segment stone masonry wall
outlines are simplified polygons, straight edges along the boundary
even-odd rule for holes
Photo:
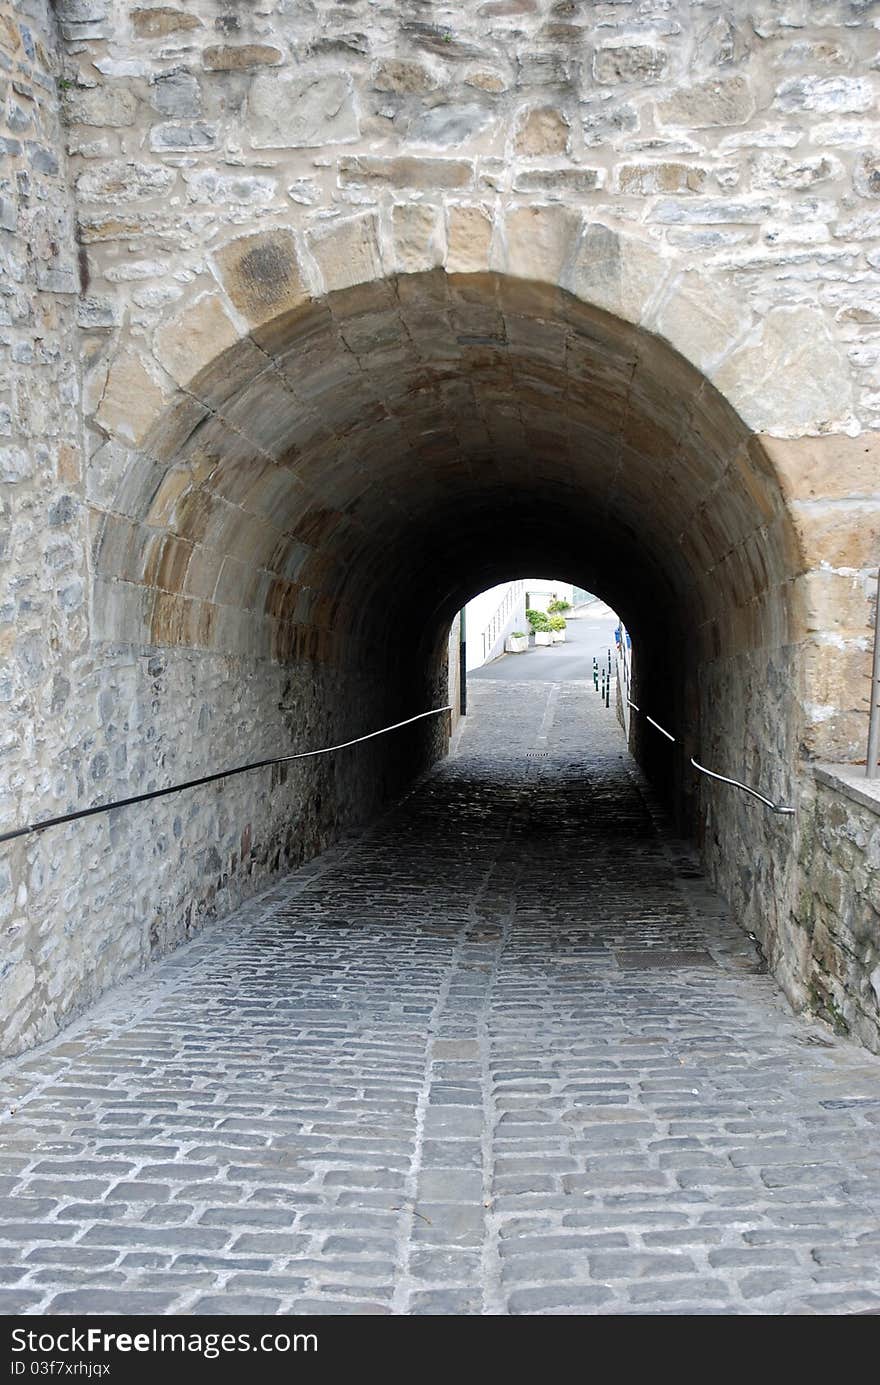
[[[93,597],[96,537],[127,514],[125,487],[150,487],[152,459],[143,449],[151,425],[183,404],[200,417],[190,378],[285,307],[261,298],[264,277],[231,274],[246,238],[282,228],[293,251],[275,275],[295,272],[297,303],[393,277],[438,272],[483,281],[488,271],[562,286],[603,311],[667,341],[717,388],[760,440],[798,538],[789,563],[791,603],[750,603],[731,578],[727,641],[697,679],[701,735],[717,767],[797,798],[800,758],[858,759],[865,736],[872,573],[880,546],[880,216],[878,6],[864,1],[488,0],[482,4],[202,0],[146,6],[131,0],[1,0],[0,345],[0,656],[0,817],[6,825],[197,774],[234,760],[327,743],[444,698],[443,676],[389,693],[385,651],[353,644],[331,663],[302,653],[288,665],[253,653],[251,612],[224,608],[237,642],[214,650],[121,638],[106,611],[135,597],[120,562]],[[407,759],[375,747],[286,776],[256,776],[0,849],[0,1005],[9,1052],[40,1040],[104,988],[377,808]],[[803,946],[798,870],[809,872],[811,819],[759,821],[749,806],[703,786],[704,843],[710,866],[743,922],[760,933],[792,999],[807,997],[813,954]],[[445,728],[412,739],[415,769],[443,748]],[[851,825],[827,812],[823,831],[846,843]],[[751,547],[747,568],[761,571],[761,550]],[[829,836],[827,859],[843,860]]]
[[[880,183],[877,172],[880,96],[874,5],[847,0],[819,4],[700,0],[650,0],[588,5],[571,0],[492,0],[467,8],[419,3],[231,3],[215,0],[149,7],[120,0],[59,0],[66,47],[64,94],[87,280],[82,303],[86,412],[103,428],[137,439],[140,410],[150,413],[176,368],[163,344],[226,279],[229,242],[275,226],[292,232],[306,291],[316,293],[376,274],[431,269],[556,273],[575,224],[608,242],[604,278],[623,277],[615,293],[590,279],[593,300],[663,336],[708,374],[753,429],[780,441],[777,460],[807,555],[803,594],[812,615],[803,706],[808,753],[831,759],[856,756],[863,738],[871,562],[880,540],[875,492],[827,439],[873,438],[880,424]],[[826,438],[817,473],[802,444],[808,435]],[[218,312],[213,319],[219,346],[230,325]],[[658,281],[653,298],[642,291],[645,278]]]
[[[799,949],[808,978],[810,1006],[840,1032],[850,1034],[875,1052],[880,1052],[880,793],[857,775],[846,776],[864,793],[864,803],[842,789],[839,776],[818,771],[815,785],[806,803],[801,862],[802,876],[793,915],[801,936],[792,944]]]
[[[75,319],[80,281],[72,185],[68,169],[57,85],[59,62],[53,20],[46,0],[0,3],[0,819],[6,827],[16,823],[20,800],[31,796],[35,782],[49,777],[66,744],[66,719],[78,696],[71,670],[89,645],[87,530],[83,496],[83,461]],[[13,852],[0,850],[0,1013],[13,1045],[21,1041],[22,1006],[27,1009],[39,965],[29,923],[36,883],[32,875],[17,869]]]

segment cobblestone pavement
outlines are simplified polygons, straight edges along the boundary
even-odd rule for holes
[[[880,1308],[880,1061],[793,1015],[638,783],[612,721],[588,684],[473,684],[472,712],[456,753],[365,835],[328,853],[106,1000],[58,1041],[3,1069],[0,1133],[0,1299],[4,1312],[432,1314],[615,1313],[832,1314]]]

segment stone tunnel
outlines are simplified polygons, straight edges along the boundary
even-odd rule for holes
[[[0,200],[8,394],[0,394],[4,668],[0,792],[4,829],[256,759],[319,747],[447,704],[458,611],[471,595],[524,570],[551,569],[606,598],[634,632],[636,699],[681,737],[674,750],[636,728],[631,749],[701,853],[742,928],[755,933],[788,997],[880,1048],[880,869],[875,804],[851,783],[867,734],[878,517],[877,366],[880,325],[876,34],[862,4],[732,6],[487,3],[466,14],[420,5],[242,5],[213,0],[149,8],[108,0],[0,4],[7,98]],[[321,761],[259,773],[20,839],[0,848],[4,1045],[13,1054],[51,1036],[105,990],[374,815],[445,752],[455,712]],[[691,755],[798,809],[779,818],[690,772]]]

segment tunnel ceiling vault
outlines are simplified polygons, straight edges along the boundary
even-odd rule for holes
[[[106,636],[151,645],[179,644],[268,657],[343,660],[364,640],[384,643],[395,620],[430,620],[438,633],[464,599],[514,570],[567,570],[611,601],[635,625],[659,612],[688,625],[714,654],[791,639],[786,592],[800,565],[780,489],[760,445],[715,388],[663,340],[588,306],[558,288],[491,274],[450,276],[438,271],[377,281],[328,296],[268,322],[211,363],[159,423],[125,475],[110,511],[96,515],[94,557],[98,626]]]

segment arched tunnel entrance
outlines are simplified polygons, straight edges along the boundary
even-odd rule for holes
[[[296,750],[372,729],[445,702],[450,623],[466,599],[517,569],[562,572],[610,602],[634,634],[634,696],[682,738],[674,750],[637,728],[632,749],[685,828],[701,840],[716,876],[773,954],[784,918],[792,832],[723,790],[702,787],[685,767],[692,752],[724,772],[749,776],[778,800],[790,793],[798,741],[798,623],[792,597],[799,556],[782,495],[762,447],[713,385],[665,342],[552,286],[494,274],[450,275],[435,271],[361,284],[278,312],[256,286],[252,330],[199,372],[133,457],[94,539],[95,617],[101,639],[167,653],[192,652],[183,683],[195,706],[209,698],[232,714],[238,751],[255,740]],[[306,768],[250,806],[241,854],[276,868],[315,853],[345,825],[364,819],[444,750],[446,726],[437,719],[362,748],[345,761]],[[217,760],[207,728],[201,754]]]

